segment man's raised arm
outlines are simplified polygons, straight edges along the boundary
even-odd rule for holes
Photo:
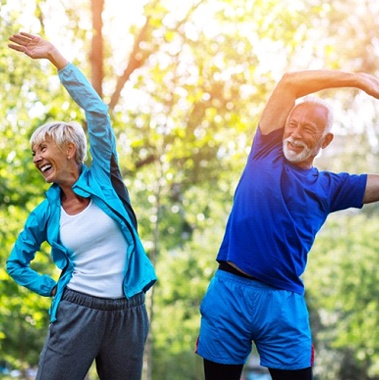
[[[267,134],[284,126],[288,116],[295,104],[296,99],[324,89],[333,88],[351,87],[360,89],[364,91],[368,94],[378,99],[379,97],[379,79],[369,74],[363,73],[352,73],[340,71],[326,70],[311,70],[305,71],[293,72],[284,74],[272,93],[263,111],[259,124],[262,133]]]

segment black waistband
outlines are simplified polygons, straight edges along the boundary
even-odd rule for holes
[[[227,262],[225,261],[220,261],[219,263],[219,267],[218,269],[231,273],[238,276],[252,280],[257,280],[255,277],[247,275],[248,274],[243,273],[232,266]]]
[[[135,295],[128,299],[126,297],[117,299],[111,299],[95,297],[66,288],[63,295],[62,300],[65,300],[75,304],[95,309],[108,311],[123,310],[129,309],[144,304],[145,296],[142,292]]]

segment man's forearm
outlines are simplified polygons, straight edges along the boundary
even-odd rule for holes
[[[323,90],[333,88],[341,88],[346,87],[357,88],[377,98],[379,97],[379,82],[377,78],[371,75],[363,73],[356,73],[340,71],[326,70],[309,70],[284,74],[282,81],[287,91],[291,92],[294,97],[298,98]]]

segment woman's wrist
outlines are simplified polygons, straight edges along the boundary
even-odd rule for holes
[[[48,58],[53,65],[59,70],[63,69],[69,62],[68,61],[59,51],[54,45],[52,45],[50,51],[49,49]]]

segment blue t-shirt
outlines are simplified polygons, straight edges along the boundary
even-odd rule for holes
[[[361,208],[368,175],[351,175],[347,173],[333,173],[326,171],[320,171],[315,168],[303,169],[288,162],[284,157],[282,149],[283,129],[276,130],[267,135],[262,135],[258,127],[247,163],[236,190],[232,210],[229,217],[224,237],[216,261],[232,261],[243,271],[272,286],[302,294],[304,293],[304,286],[300,277],[305,270],[308,254],[313,244],[316,235],[325,221],[329,213],[352,207]]]

